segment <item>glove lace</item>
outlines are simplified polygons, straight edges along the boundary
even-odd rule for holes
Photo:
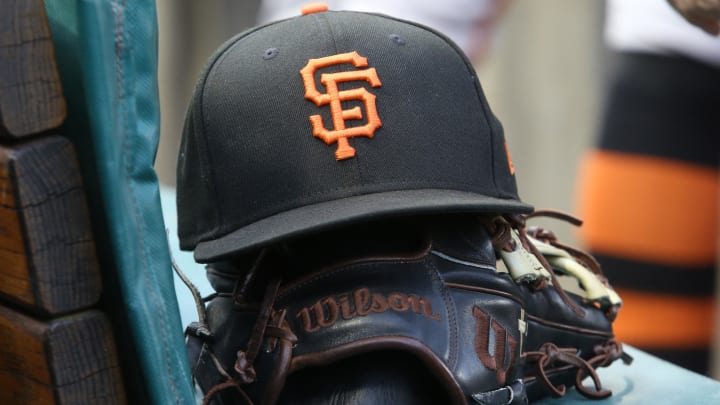
[[[492,236],[492,243],[496,250],[503,249],[507,251],[511,251],[515,250],[514,242],[511,237],[512,230],[516,229],[523,247],[534,255],[550,275],[553,286],[564,303],[575,313],[579,316],[584,317],[586,312],[574,301],[570,298],[561,286],[551,266],[528,237],[528,230],[526,226],[526,219],[532,216],[537,216],[545,214],[545,211],[537,211],[533,214],[529,215],[505,215],[502,217],[495,217],[487,226]],[[533,290],[540,290],[547,287],[547,282],[543,280],[542,281],[530,286]],[[563,218],[573,218],[561,213],[555,213],[555,211],[547,211],[552,213],[553,216],[559,215]]]
[[[550,230],[535,226],[531,226],[527,228],[527,234],[539,241],[552,245],[569,253],[581,264],[595,275],[599,281],[607,287],[610,287],[608,278],[605,276],[599,263],[592,255],[580,249],[560,242],[555,234]],[[549,217],[563,220],[577,226],[582,226],[582,220],[565,213],[553,210],[538,210],[525,216],[525,220],[535,217]],[[611,321],[615,320],[618,314],[619,306],[613,305],[606,308],[605,313],[606,317]]]
[[[273,346],[278,339],[285,340],[289,345],[293,345],[297,342],[297,338],[289,329],[285,320],[285,311],[275,312],[273,307],[281,282],[280,278],[275,278],[268,283],[254,326],[251,331],[246,350],[239,350],[234,366],[235,376],[212,387],[206,394],[203,400],[203,405],[209,404],[211,399],[220,391],[233,387],[241,394],[246,403],[252,405],[252,401],[243,390],[242,386],[253,382],[257,379],[254,363],[263,341],[266,336],[270,337],[268,344]]]
[[[536,375],[545,388],[555,397],[561,397],[565,395],[566,391],[565,385],[556,385],[552,383],[548,375],[547,367],[560,364],[576,367],[577,369],[575,384],[576,389],[584,396],[593,399],[600,399],[609,397],[612,391],[603,389],[601,381],[594,368],[593,362],[585,360],[577,354],[577,350],[573,348],[560,348],[551,343],[546,343],[537,351],[527,352],[523,355],[526,361],[535,364]],[[581,382],[586,376],[590,376],[593,381],[595,387],[594,391],[588,390]]]
[[[555,234],[550,230],[535,226],[531,226],[527,228],[527,234],[536,239],[564,250],[568,252],[586,267],[602,279],[607,280],[603,273],[600,265],[594,257],[588,253],[569,245],[561,243]],[[538,217],[550,217],[563,220],[577,226],[582,226],[582,220],[562,212],[551,210],[538,210],[528,215],[524,218],[527,219]]]
[[[546,389],[555,397],[561,397],[565,395],[567,388],[563,385],[556,385],[551,382],[547,367],[554,365],[553,370],[561,368],[561,365],[576,367],[575,388],[585,397],[591,399],[603,399],[612,395],[612,391],[603,389],[600,379],[596,371],[597,367],[604,367],[609,365],[619,358],[626,364],[630,364],[634,359],[623,351],[622,344],[614,339],[594,347],[595,356],[587,360],[582,359],[575,348],[560,348],[550,342],[545,344],[537,351],[527,352],[522,355],[526,362],[535,364],[536,375]],[[587,376],[591,376],[595,389],[588,389],[581,381]]]

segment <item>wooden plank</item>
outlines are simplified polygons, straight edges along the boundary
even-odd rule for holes
[[[116,349],[110,324],[102,312],[90,310],[46,321],[35,319],[0,305],[0,404],[79,404],[102,403],[106,405],[127,403]]]
[[[0,0],[0,136],[13,137],[21,137],[55,128],[62,124],[66,115],[66,107],[55,59],[55,55],[46,13],[43,0]]]
[[[66,313],[91,306],[98,301],[101,291],[101,279],[86,201],[76,157],[72,145],[67,139],[57,136],[48,136],[28,142],[0,147],[0,297],[21,305],[33,312],[48,315]]]

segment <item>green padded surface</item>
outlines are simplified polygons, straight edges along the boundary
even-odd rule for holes
[[[157,91],[157,28],[155,4],[154,0],[47,0],[46,5],[64,90],[68,103],[68,119],[61,132],[72,140],[78,150],[103,271],[104,288],[102,305],[111,315],[123,365],[130,403],[193,404],[194,398],[174,286],[156,176],[153,166],[159,135],[159,109]]]

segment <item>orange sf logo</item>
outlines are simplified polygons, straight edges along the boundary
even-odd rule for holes
[[[320,115],[309,116],[314,136],[319,138],[329,145],[337,141],[338,146],[335,155],[337,160],[343,160],[355,156],[355,149],[348,143],[348,138],[359,136],[373,137],[375,130],[382,125],[376,109],[375,96],[362,87],[348,90],[338,90],[338,83],[363,80],[369,83],[371,87],[380,87],[381,83],[374,68],[333,73],[324,73],[320,75],[320,81],[326,88],[327,93],[320,93],[317,89],[315,78],[315,72],[319,69],[338,64],[351,64],[357,68],[369,66],[366,59],[355,51],[316,59],[310,59],[307,64],[300,72],[304,82],[305,90],[305,98],[315,103],[319,107],[329,103],[334,129],[330,130],[326,128]],[[342,106],[342,101],[358,100],[363,102],[367,117],[367,123],[361,126],[346,128],[345,120],[359,120],[363,118],[362,112],[359,106],[345,110]]]

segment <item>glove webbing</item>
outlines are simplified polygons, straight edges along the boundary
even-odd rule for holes
[[[607,278],[604,274],[598,261],[591,255],[577,248],[561,243],[553,232],[536,226],[527,227],[527,235],[540,242],[545,243],[569,253],[574,259],[586,269],[590,271],[600,283],[604,287],[609,303],[601,306],[608,320],[613,321],[616,319],[621,303],[620,299],[611,287]],[[562,212],[551,210],[538,210],[524,217],[525,220],[535,217],[549,217],[563,220],[577,226],[581,226],[583,221],[570,215]]]
[[[527,234],[541,241],[559,248],[568,252],[582,263],[591,271],[602,278],[606,279],[601,269],[600,265],[594,257],[584,251],[560,242],[556,236],[552,231],[533,226],[527,228]],[[526,215],[525,219],[544,216],[563,220],[577,226],[582,226],[582,220],[565,213],[549,210],[538,210],[530,214]]]
[[[492,242],[494,247],[498,250],[506,248],[507,245],[513,242],[511,238],[511,233],[513,229],[517,229],[520,240],[524,248],[532,253],[546,270],[549,273],[553,286],[564,303],[574,312],[579,316],[584,317],[586,312],[576,304],[565,292],[561,286],[552,268],[545,258],[528,238],[525,223],[525,218],[518,215],[507,215],[500,217],[495,217],[488,227],[492,235]],[[542,280],[530,286],[532,289],[537,291],[547,287],[547,282]],[[510,250],[514,250],[514,246],[510,246]]]

